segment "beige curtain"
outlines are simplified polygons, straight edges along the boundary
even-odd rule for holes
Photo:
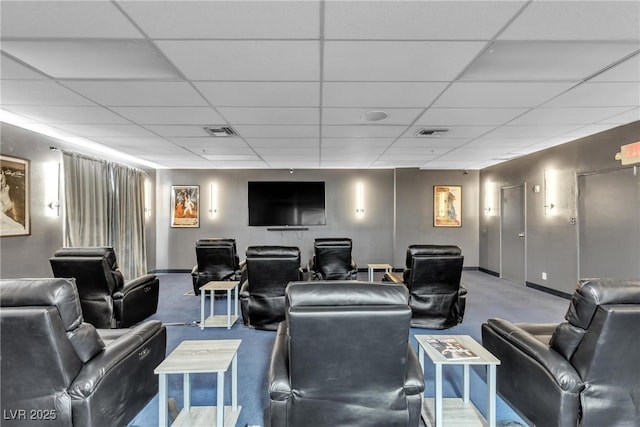
[[[120,269],[127,280],[146,274],[146,262],[145,233],[144,220],[144,172],[139,170],[114,163],[88,157],[74,153],[63,153],[65,196],[64,200],[65,246],[69,247],[86,246],[112,246],[116,253]]]

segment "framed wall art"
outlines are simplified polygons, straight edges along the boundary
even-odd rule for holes
[[[30,164],[29,160],[4,155],[0,155],[0,213],[1,217],[0,228],[0,237],[30,235]]]
[[[171,187],[171,227],[180,228],[195,228],[199,227],[200,198],[199,185],[177,185]]]
[[[434,209],[434,227],[462,227],[462,222],[461,218],[462,212],[462,186],[435,185],[433,191],[434,201],[433,199]]]

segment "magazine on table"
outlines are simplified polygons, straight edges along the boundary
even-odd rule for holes
[[[426,340],[430,345],[441,353],[445,358],[453,360],[475,359],[480,357],[455,338],[445,337],[440,338],[431,338]]]

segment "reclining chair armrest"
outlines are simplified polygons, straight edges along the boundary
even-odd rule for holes
[[[239,297],[242,298],[249,298],[250,296],[249,288],[249,284],[248,280],[245,280],[241,282],[239,290]]]
[[[502,339],[538,363],[543,370],[552,377],[561,389],[567,392],[578,393],[582,390],[584,384],[580,376],[573,366],[561,355],[547,345],[525,330],[514,324],[506,320],[500,319],[489,319],[482,327],[492,331]]]
[[[462,281],[461,280],[458,292],[458,296],[461,297],[466,297],[468,291],[467,290]]]
[[[198,269],[198,264],[194,265],[191,271],[191,273],[192,277],[196,278],[199,272]]]
[[[407,368],[404,389],[407,395],[419,394],[424,392],[425,386],[423,369],[419,362],[419,359],[415,350],[410,346],[408,350]]]
[[[122,290],[122,294],[126,294],[133,290],[137,288],[146,286],[152,283],[156,280],[156,276],[152,274],[148,274],[141,276],[130,281],[125,284]],[[118,293],[114,293],[114,300],[115,298]]]
[[[276,401],[285,401],[289,399],[291,395],[291,386],[289,380],[288,357],[288,349],[286,337],[286,333],[287,327],[286,322],[282,322],[278,327],[269,368],[269,395],[271,400]]]
[[[136,352],[141,353],[149,350],[141,346],[141,342],[145,342],[155,334],[164,328],[160,321],[153,320],[141,324],[129,329],[123,329],[123,334],[107,345],[104,350],[86,363],[69,388],[69,395],[73,398],[84,399],[96,392],[100,388],[103,378],[114,374],[111,372],[122,368],[119,366],[126,359]],[[136,358],[143,359],[147,354],[135,354]]]

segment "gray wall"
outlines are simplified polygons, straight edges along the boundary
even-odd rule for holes
[[[464,172],[459,170],[439,171],[430,171],[414,169],[397,169],[396,174],[396,241],[393,264],[398,267],[404,267],[407,247],[412,244],[452,244],[460,247],[465,258],[464,263],[465,267],[478,267],[479,263],[478,244],[478,191],[479,171]],[[462,227],[433,227],[433,189],[434,185],[462,185]]]
[[[493,182],[497,188],[526,183],[526,218],[527,281],[566,293],[572,293],[578,278],[578,258],[577,225],[570,220],[577,216],[575,187],[576,175],[600,170],[621,168],[620,162],[614,159],[621,146],[640,140],[640,121],[584,138],[480,171],[479,199],[480,207],[479,238],[480,267],[500,274],[500,216],[485,216],[487,188],[487,182]],[[558,172],[559,188],[554,215],[545,215],[545,170]],[[614,256],[616,250],[624,250],[624,248],[609,248],[605,252]],[[532,191],[535,185],[540,185],[540,192]],[[542,280],[542,272],[547,272],[547,281]],[[624,224],[614,224],[608,227],[624,227]],[[629,203],[626,199],[618,203]]]
[[[0,238],[0,270],[2,278],[33,277],[51,277],[52,273],[48,260],[56,249],[62,246],[62,216],[46,216],[52,210],[46,206],[54,201],[55,197],[45,195],[45,184],[47,180],[57,179],[57,174],[46,177],[47,163],[51,164],[62,163],[61,152],[50,150],[48,146],[55,145],[57,141],[51,138],[8,125],[2,124],[0,128],[1,143],[0,152],[5,155],[18,157],[30,160],[30,174],[31,178],[30,191],[31,235],[25,236],[4,237]]]
[[[465,255],[465,266],[478,266],[478,171],[466,175],[459,171],[423,171],[416,169],[397,170],[397,185],[393,170],[297,170],[292,174],[287,170],[157,170],[157,242],[156,251],[157,269],[182,270],[191,268],[195,261],[195,240],[205,237],[235,237],[241,256],[250,245],[282,245],[299,247],[302,252],[302,261],[305,266],[313,252],[313,240],[317,237],[352,237],[354,246],[353,256],[360,268],[366,268],[367,263],[389,263],[402,268],[407,245],[415,243],[443,243],[460,245]],[[309,227],[309,231],[267,231],[267,227],[248,227],[247,182],[261,180],[326,181],[326,225]],[[201,196],[201,228],[170,228],[170,189],[172,185],[199,185]],[[433,188],[435,184],[463,185],[463,228],[434,228],[432,216],[433,208]],[[355,212],[356,185],[360,181],[364,187],[365,213],[360,219]],[[209,216],[211,182],[218,185],[218,214],[214,219]],[[397,223],[394,210],[394,198],[397,198]]]
[[[45,194],[45,182],[56,179],[54,175],[47,176],[48,164],[62,164],[62,152],[49,149],[53,146],[66,150],[82,152],[76,148],[62,141],[3,123],[0,126],[0,152],[6,155],[18,157],[30,160],[31,186],[30,184],[31,234],[27,236],[4,237],[0,238],[0,277],[5,278],[30,277],[52,277],[52,272],[48,261],[55,251],[63,245],[63,225],[62,216],[49,216],[45,214],[52,211],[46,206],[56,198]],[[151,216],[147,218],[146,231],[147,247],[152,249],[147,252],[148,266],[150,270],[155,268],[155,213],[152,209]],[[148,171],[148,178],[153,185],[155,178],[155,171]],[[60,203],[64,199],[62,186],[60,192]]]

